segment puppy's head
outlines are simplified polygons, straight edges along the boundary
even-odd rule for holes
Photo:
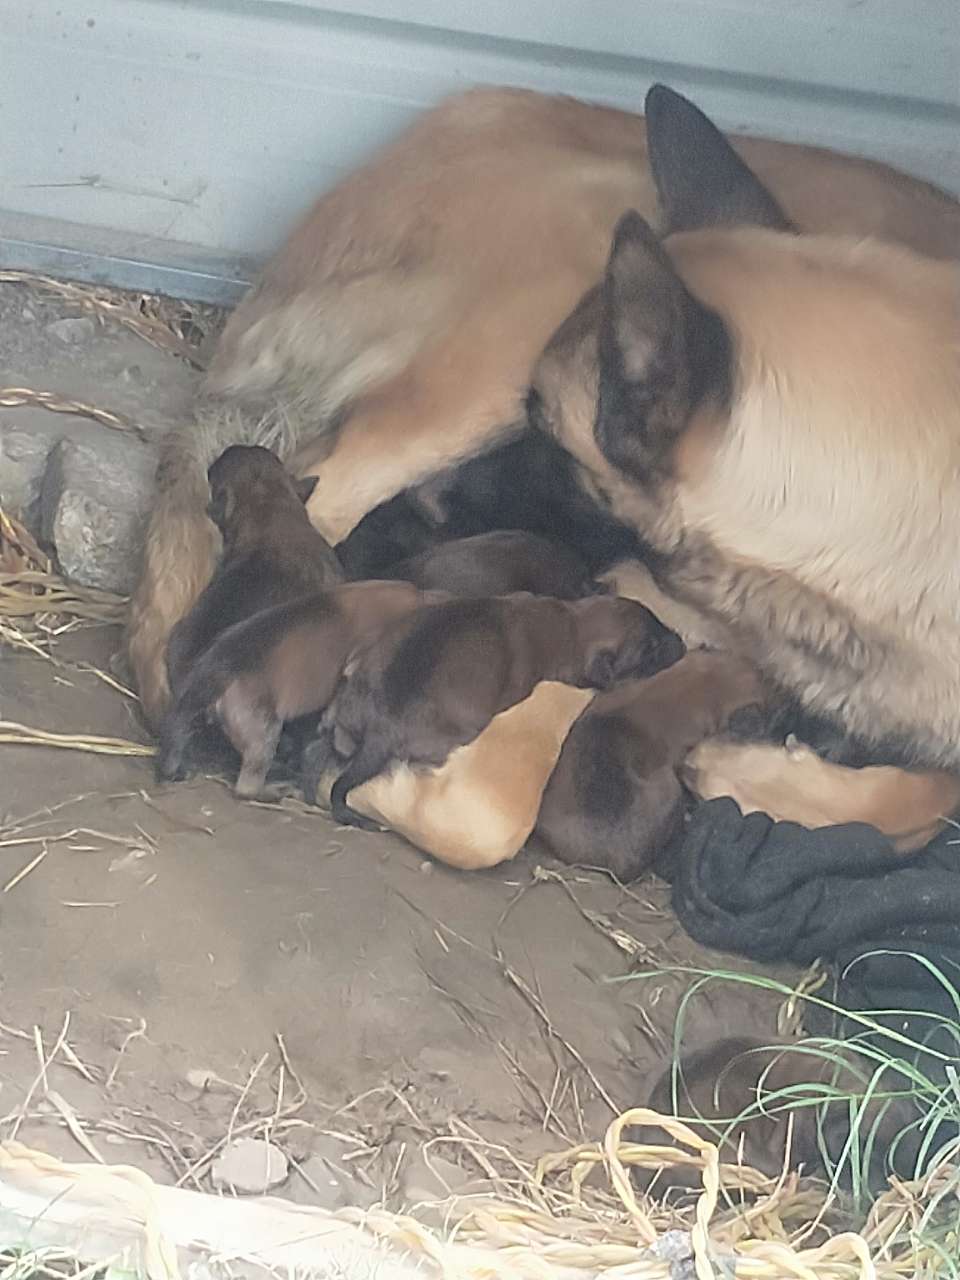
[[[208,513],[228,544],[246,524],[257,525],[266,513],[305,504],[316,485],[316,477],[295,480],[286,470],[276,455],[264,447],[234,445],[227,448],[208,469],[209,500]]]
[[[636,602],[615,597],[591,596],[572,604],[585,657],[584,667],[586,683],[594,687],[605,688],[621,679],[649,675],[675,663],[685,652],[683,643],[677,635],[662,624],[651,611]]]

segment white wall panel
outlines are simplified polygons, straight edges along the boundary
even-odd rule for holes
[[[310,199],[428,104],[447,92],[476,83],[509,83],[574,94],[637,109],[650,82],[660,78],[691,94],[723,125],[789,139],[803,139],[878,157],[960,192],[960,3],[956,0],[344,0],[332,7],[313,0],[0,0],[0,260],[10,263],[39,239],[101,260],[104,228],[116,257],[172,264],[209,260],[214,276],[224,256],[262,253],[271,248]]]

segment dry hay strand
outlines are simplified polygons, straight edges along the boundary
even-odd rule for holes
[[[142,442],[148,442],[151,437],[143,427],[122,415],[86,402],[64,397],[55,392],[21,387],[0,388],[0,408],[37,407],[51,411],[85,417],[111,429],[132,434]]]
[[[772,1180],[747,1169],[720,1164],[717,1148],[691,1132],[681,1121],[637,1108],[616,1117],[601,1143],[586,1144],[540,1162],[536,1177],[576,1172],[584,1163],[607,1172],[608,1188],[581,1188],[564,1203],[553,1191],[546,1202],[540,1186],[515,1191],[498,1178],[491,1194],[446,1200],[442,1226],[429,1226],[417,1216],[377,1209],[308,1210],[274,1199],[255,1253],[249,1232],[241,1245],[237,1216],[229,1230],[230,1198],[196,1196],[156,1184],[141,1171],[124,1166],[66,1163],[11,1141],[0,1146],[0,1172],[11,1189],[32,1185],[47,1228],[77,1200],[97,1209],[96,1222],[137,1231],[147,1276],[160,1280],[178,1276],[176,1250],[188,1243],[177,1228],[187,1229],[189,1241],[217,1240],[217,1251],[253,1261],[270,1270],[295,1268],[306,1277],[330,1273],[330,1247],[339,1224],[406,1256],[415,1274],[470,1280],[566,1280],[599,1275],[636,1280],[668,1280],[679,1273],[703,1280],[915,1280],[945,1275],[942,1255],[925,1247],[917,1227],[938,1196],[956,1200],[958,1169],[942,1167],[919,1184],[893,1184],[861,1232],[839,1231],[810,1244],[807,1224],[817,1216],[818,1199],[793,1179]],[[686,1221],[657,1205],[639,1202],[629,1181],[630,1164],[692,1162],[702,1171],[702,1188]],[[622,1142],[625,1126],[656,1123],[677,1145],[658,1148]],[[723,1192],[735,1185],[746,1190],[739,1204],[724,1207]],[[242,1209],[248,1223],[262,1211],[256,1203]],[[294,1256],[284,1252],[296,1242],[305,1247]]]
[[[30,286],[69,303],[101,320],[109,319],[128,329],[158,349],[169,351],[199,369],[206,367],[198,349],[217,331],[224,313],[221,309],[207,304],[196,304],[146,293],[126,293],[119,290],[70,282],[26,271],[0,270],[0,282]]]
[[[718,1148],[693,1132],[681,1121],[641,1107],[623,1113],[610,1124],[602,1143],[588,1143],[540,1159],[533,1173],[531,1191],[510,1204],[487,1200],[461,1217],[456,1233],[475,1242],[548,1257],[556,1266],[595,1271],[627,1267],[631,1276],[654,1275],[643,1266],[652,1255],[667,1258],[668,1239],[681,1227],[689,1230],[689,1255],[698,1280],[711,1280],[720,1275],[766,1280],[905,1280],[941,1275],[942,1247],[925,1241],[918,1226],[941,1198],[958,1199],[960,1168],[944,1163],[921,1182],[904,1184],[892,1180],[890,1190],[878,1201],[862,1231],[829,1231],[829,1192],[823,1187],[794,1175],[771,1178],[743,1165],[720,1164]],[[700,1169],[703,1186],[692,1209],[669,1208],[637,1198],[628,1172],[630,1165],[650,1169],[683,1165]],[[665,1131],[676,1145],[653,1146],[623,1142],[623,1129],[635,1125],[653,1125]],[[552,1190],[550,1207],[544,1207],[541,1193],[550,1179],[563,1174],[567,1185],[566,1202]],[[590,1174],[599,1169],[606,1172],[612,1197],[602,1188],[584,1185]],[[815,1225],[820,1239],[809,1241]]]
[[[126,615],[127,598],[108,591],[68,584],[60,575],[49,569],[17,572],[0,572],[0,616],[27,618],[43,615],[69,615],[75,618],[107,624],[121,623]]]
[[[123,738],[105,736],[58,733],[30,727],[12,721],[0,720],[0,744],[10,744],[39,746],[80,751],[95,754],[121,756],[152,757],[157,753],[155,747]]]
[[[23,524],[0,507],[0,618],[42,618],[61,615],[98,623],[118,623],[124,619],[127,602],[125,598],[112,592],[67,584],[54,569],[52,563]],[[0,638],[8,638],[14,644],[23,645],[23,633],[4,637],[3,624],[0,620]],[[48,634],[52,628],[44,627]]]

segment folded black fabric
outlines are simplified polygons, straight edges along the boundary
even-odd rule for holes
[[[682,924],[698,942],[763,961],[788,960],[805,965],[817,957],[832,958],[843,952],[862,952],[864,943],[937,925],[957,926],[956,940],[960,945],[960,846],[951,843],[950,834],[940,837],[921,853],[905,859],[880,832],[862,823],[811,830],[792,823],[779,823],[762,814],[743,816],[735,802],[723,797],[696,807],[674,868],[673,905]]]

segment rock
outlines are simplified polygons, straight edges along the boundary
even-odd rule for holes
[[[50,322],[46,327],[46,332],[66,344],[75,344],[87,341],[93,336],[96,328],[94,321],[88,317],[78,317],[74,318],[64,318]]]
[[[127,594],[135,583],[154,481],[156,462],[154,451],[135,440],[119,437],[102,441],[97,448],[64,438],[51,451],[41,490],[41,538],[55,550],[61,570],[67,578],[78,584]]]
[[[401,1187],[404,1201],[409,1205],[448,1199],[452,1195],[463,1192],[471,1181],[470,1175],[455,1163],[437,1155],[431,1155],[429,1161],[421,1154],[409,1161],[404,1170],[401,1181]]]
[[[230,1143],[214,1162],[212,1168],[212,1178],[215,1186],[246,1194],[263,1194],[283,1182],[288,1176],[288,1161],[282,1150],[273,1144],[261,1139],[241,1138]]]
[[[347,1207],[363,1209],[371,1207],[379,1199],[377,1191],[353,1176],[349,1169],[342,1161],[349,1148],[331,1138],[319,1137],[315,1145],[313,1153],[300,1167],[310,1193],[296,1198],[331,1211]]]
[[[30,526],[34,525],[35,504],[39,501],[43,476],[49,455],[56,441],[54,432],[41,432],[8,427],[0,419],[0,491],[4,505],[9,511],[23,519]],[[31,527],[31,532],[38,533],[40,529]]]

